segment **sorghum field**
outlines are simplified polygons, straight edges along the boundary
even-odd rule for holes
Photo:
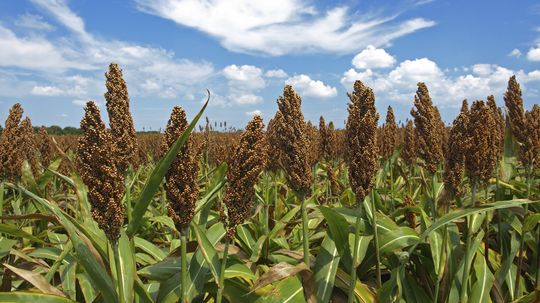
[[[445,126],[424,82],[418,84],[410,119],[403,125],[396,125],[392,108],[385,113],[377,113],[375,92],[358,80],[350,90],[346,129],[337,129],[321,116],[318,127],[304,121],[300,96],[288,85],[277,98],[278,110],[269,122],[255,115],[242,131],[216,131],[211,121],[202,119],[208,101],[190,122],[180,104],[172,109],[164,134],[136,134],[130,113],[128,91],[120,68],[112,63],[106,76],[106,112],[89,100],[80,124],[82,135],[49,136],[45,128],[35,131],[19,103],[14,105],[6,118],[0,140],[0,214],[1,302],[538,302],[540,298],[540,202],[538,163],[540,159],[540,106],[525,111],[520,88],[515,77],[509,78],[503,108],[498,108],[493,97],[464,103],[452,126]]]

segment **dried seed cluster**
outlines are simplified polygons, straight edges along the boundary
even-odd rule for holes
[[[409,119],[406,124],[405,130],[404,143],[403,149],[401,153],[401,156],[407,165],[411,166],[415,164],[416,156],[416,136],[413,121]]]
[[[377,131],[377,124],[379,116],[375,107],[375,98],[372,90],[360,81],[354,82],[354,89],[352,93],[348,94],[350,101],[348,107],[349,113],[346,125],[346,142],[347,160],[349,164],[349,180],[352,188],[356,196],[357,203],[361,203],[370,191],[373,185],[373,179],[378,167],[378,150],[376,133]]]
[[[197,182],[198,168],[198,155],[195,154],[192,135],[190,135],[173,162],[166,175],[165,182],[166,195],[169,201],[168,208],[169,215],[173,220],[178,231],[182,232],[189,224],[193,218],[195,209],[195,203],[198,196],[198,187]],[[173,109],[162,140],[162,151],[168,151],[177,139],[184,133],[188,126],[185,112],[181,107],[175,106]]]
[[[260,174],[266,166],[267,158],[267,147],[264,136],[264,125],[261,117],[256,114],[246,127],[235,150],[234,157],[230,160],[227,173],[228,184],[223,201],[227,208],[227,227],[229,237],[234,237],[236,226],[242,223],[249,216],[252,211],[253,205],[252,201],[255,193],[254,186],[257,182]]]
[[[120,229],[124,221],[124,210],[122,204],[122,199],[124,191],[124,179],[123,174],[117,169],[117,159],[114,153],[113,142],[112,136],[103,123],[99,110],[94,102],[90,101],[86,103],[85,114],[80,124],[83,135],[79,138],[78,142],[76,166],[83,181],[88,187],[88,198],[92,206],[92,215],[106,235],[111,241],[115,241],[119,238]]]
[[[107,92],[105,93],[106,105],[109,117],[110,130],[114,141],[113,143],[116,150],[116,154],[118,159],[118,169],[123,173],[131,163],[135,168],[139,163],[138,156],[136,134],[132,118],[129,107],[129,97],[126,83],[123,78],[122,71],[116,63],[111,63],[109,67],[109,71],[105,74],[106,78],[106,84]]]
[[[389,159],[392,155],[396,148],[397,134],[397,127],[393,110],[391,106],[388,106],[386,117],[386,122],[383,128],[382,148],[381,152],[384,159]]]
[[[277,120],[279,133],[279,139],[277,143],[281,151],[281,159],[283,166],[287,168],[287,179],[288,183],[294,191],[301,195],[305,195],[309,193],[312,180],[311,169],[309,155],[309,142],[306,133],[306,124],[301,109],[301,98],[298,96],[290,85],[285,85],[283,96],[279,97],[278,102],[279,112],[281,113],[282,119]]]
[[[461,112],[456,118],[450,131],[448,143],[447,152],[445,155],[445,168],[443,173],[444,187],[450,198],[456,196],[461,195],[463,191],[460,185],[463,176],[465,165],[465,160],[468,144],[468,132],[467,128],[469,124],[469,112],[467,100],[464,100],[462,104]]]
[[[411,110],[411,114],[414,118],[416,130],[417,146],[418,155],[423,161],[422,165],[432,174],[436,172],[439,164],[443,158],[441,121],[440,116],[433,105],[427,87],[424,83],[420,82],[414,99],[414,103],[416,108]]]

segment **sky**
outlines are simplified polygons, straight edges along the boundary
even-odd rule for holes
[[[173,106],[182,106],[192,118],[206,97],[206,88],[211,91],[210,105],[205,114],[212,121],[226,121],[228,126],[242,128],[254,114],[260,114],[266,122],[273,117],[277,108],[276,100],[282,94],[284,85],[290,84],[302,98],[304,117],[317,125],[320,116],[342,128],[347,116],[347,94],[357,79],[374,89],[381,124],[389,105],[393,107],[398,121],[409,119],[417,82],[426,82],[434,103],[438,106],[446,123],[451,123],[465,98],[471,101],[493,94],[500,106],[504,105],[503,96],[509,77],[515,74],[522,87],[526,109],[540,102],[540,2],[532,1],[401,0],[397,1],[220,0],[4,0],[0,4],[0,120],[5,120],[12,105],[19,101],[35,125],[78,126],[87,100],[95,100],[104,112],[105,73],[110,62],[115,62],[122,68],[128,87],[135,126],[138,130],[156,130],[164,128]]]

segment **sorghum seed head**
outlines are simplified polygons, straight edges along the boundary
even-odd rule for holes
[[[462,193],[461,182],[465,166],[465,159],[468,143],[467,144],[468,136],[469,113],[467,100],[464,100],[462,104],[461,113],[455,118],[449,136],[447,152],[445,155],[445,165],[443,174],[444,188],[450,198],[461,195]]]
[[[312,180],[311,168],[309,160],[309,143],[306,132],[306,124],[301,109],[301,98],[298,96],[290,85],[285,85],[283,96],[279,96],[278,105],[282,118],[278,127],[280,140],[278,142],[281,152],[283,165],[286,169],[288,183],[295,192],[303,196],[309,193]]]
[[[235,152],[228,166],[227,177],[228,183],[223,200],[227,208],[227,215],[228,219],[227,226],[227,233],[230,238],[234,237],[236,226],[243,223],[244,220],[249,217],[253,207],[252,201],[255,193],[254,186],[257,182],[260,174],[266,165],[267,159],[267,147],[263,133],[264,125],[261,117],[256,114],[250,122],[249,122],[236,147]]]
[[[438,114],[432,103],[427,87],[424,83],[420,82],[415,96],[414,102],[416,109],[411,109],[411,114],[414,118],[416,133],[418,152],[419,157],[424,160],[422,164],[432,175],[437,171],[437,167],[442,160],[443,156],[441,132],[440,119],[437,119]]]
[[[21,174],[21,168],[23,160],[21,153],[21,136],[20,134],[21,130],[19,125],[21,121],[23,113],[22,106],[18,103],[12,107],[6,120],[4,129],[0,137],[0,178],[10,181],[14,181],[20,178]]]
[[[405,130],[404,146],[402,151],[401,156],[405,162],[408,166],[414,165],[416,157],[416,138],[413,121],[408,119]]]
[[[115,62],[109,65],[109,71],[105,74],[106,78],[106,84],[107,92],[105,93],[106,105],[109,117],[109,121],[111,134],[114,141],[115,153],[118,160],[118,169],[123,173],[131,163],[135,168],[138,164],[138,156],[136,134],[132,118],[129,107],[129,97],[126,83],[123,78],[122,71]]]
[[[383,129],[382,151],[382,155],[385,159],[389,159],[392,155],[396,147],[397,127],[393,110],[391,106],[388,106],[386,117],[386,122]]]
[[[88,198],[92,207],[92,214],[98,225],[105,233],[108,238],[112,241],[116,241],[119,237],[120,229],[124,221],[124,212],[122,201],[124,186],[124,178],[122,173],[118,171],[113,145],[113,140],[111,134],[106,128],[101,118],[100,112],[94,102],[90,101],[86,103],[85,114],[81,122],[81,129],[83,133],[78,141],[77,156],[76,163],[78,171],[83,181],[88,186]]]
[[[281,131],[279,129],[283,122],[282,121],[283,118],[280,111],[277,111],[273,119],[270,120],[268,124],[267,129],[266,135],[268,147],[268,155],[267,170],[275,172],[282,167],[281,159],[282,159],[281,151],[279,142],[281,138],[280,135]]]
[[[346,140],[347,160],[349,164],[349,180],[358,204],[362,202],[367,194],[371,191],[373,184],[373,179],[378,168],[378,150],[376,133],[377,131],[377,124],[379,116],[375,107],[375,98],[372,90],[360,81],[354,82],[354,89],[352,93],[348,94],[350,101],[348,107],[349,114],[346,125]]]
[[[172,219],[178,231],[181,232],[188,226],[193,218],[195,209],[195,203],[199,193],[197,181],[198,168],[198,156],[195,154],[194,147],[193,137],[191,133],[171,165],[165,177],[165,185],[166,195],[169,201],[168,210],[169,215]],[[166,152],[185,131],[189,127],[184,110],[176,105],[173,109],[162,140],[162,150]]]

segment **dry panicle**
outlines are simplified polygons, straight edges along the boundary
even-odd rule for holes
[[[413,121],[408,119],[405,129],[404,144],[401,154],[401,156],[407,165],[411,166],[416,163],[416,136]]]
[[[465,157],[467,152],[468,144],[467,142],[468,138],[469,112],[467,100],[463,100],[461,111],[454,121],[449,136],[447,151],[445,155],[445,163],[443,175],[445,193],[446,193],[448,199],[462,195],[463,191],[461,184],[465,167]]]
[[[493,116],[495,120],[497,132],[495,133],[497,134],[496,139],[493,143],[495,147],[498,151],[499,155],[502,154],[504,146],[505,130],[505,119],[502,112],[501,108],[497,107],[494,96],[491,95],[487,97],[487,104],[490,108]]]
[[[319,152],[320,156],[327,161],[335,157],[336,142],[336,138],[333,121],[326,125],[326,124],[323,116],[320,116],[319,125],[319,139],[320,137]]]
[[[88,198],[92,207],[92,214],[98,225],[105,233],[108,239],[114,242],[118,239],[121,227],[124,221],[124,212],[122,201],[124,186],[124,178],[122,173],[118,170],[113,145],[113,140],[110,133],[106,128],[101,118],[99,110],[94,102],[90,101],[86,103],[85,113],[80,125],[83,133],[79,138],[78,143],[76,165],[79,173],[83,181],[88,187]]]
[[[234,237],[236,226],[243,223],[243,221],[249,217],[252,211],[253,205],[252,201],[255,193],[254,187],[258,180],[260,173],[264,170],[267,160],[267,144],[264,137],[264,125],[261,117],[256,114],[248,124],[235,149],[234,156],[229,162],[227,174],[228,183],[223,200],[227,208],[227,233],[230,238]]]
[[[414,99],[414,103],[416,108],[411,110],[411,114],[414,118],[416,133],[416,138],[418,155],[423,161],[422,165],[432,174],[435,174],[438,166],[441,162],[443,158],[441,131],[441,123],[436,110],[433,105],[427,87],[424,83],[420,82]]]
[[[381,152],[384,159],[389,159],[392,155],[395,149],[396,149],[397,127],[393,110],[391,106],[388,106],[386,117],[386,122],[383,128],[382,148]]]
[[[326,166],[327,177],[329,181],[330,185],[330,188],[332,196],[338,196],[342,193],[342,188],[339,182],[335,171],[330,163],[329,162]]]
[[[195,204],[199,191],[197,182],[198,170],[198,156],[194,153],[193,138],[191,134],[190,135],[178,153],[166,174],[164,187],[166,191],[166,195],[169,201],[168,208],[168,214],[172,219],[178,231],[183,232],[193,218],[195,209]],[[173,109],[162,140],[162,150],[168,151],[180,136],[184,133],[188,126],[185,112],[181,107],[175,106]]]
[[[308,162],[310,167],[313,167],[317,163],[321,156],[320,150],[319,150],[321,138],[320,139],[320,134],[316,127],[312,125],[311,121],[306,122],[306,136],[308,143]]]
[[[466,144],[467,148],[465,152],[465,166],[467,175],[471,181],[471,185],[482,183],[486,184],[491,176],[493,175],[498,157],[497,151],[493,144],[497,136],[497,131],[496,122],[490,107],[480,100],[473,102],[470,110],[467,131],[467,137]]]
[[[337,133],[335,129],[333,121],[330,121],[327,126],[326,130],[328,139],[328,147],[326,152],[329,159],[336,159],[337,157],[338,151],[337,153],[338,145],[338,138]]]
[[[30,166],[34,175],[37,174],[38,170],[37,138],[32,125],[30,118],[26,117],[21,123],[19,127],[20,129],[19,135],[20,137],[20,151],[24,161],[25,159]]]
[[[21,168],[23,161],[23,157],[21,154],[21,133],[20,123],[22,118],[23,112],[22,106],[18,103],[11,108],[8,116],[5,122],[5,126],[1,136],[0,137],[0,178],[9,181],[15,181],[19,179],[21,175]]]
[[[38,136],[38,148],[40,156],[41,164],[43,168],[47,168],[50,164],[55,156],[55,147],[51,137],[49,136],[45,127],[41,127]]]
[[[520,86],[514,74],[509,80],[507,90],[504,96],[505,104],[507,109],[507,113],[510,124],[511,130],[519,145],[519,157],[522,164],[526,167],[538,166],[539,149],[538,130],[538,109],[536,105],[529,111],[525,112],[523,106],[523,100]]]
[[[124,173],[130,164],[135,167],[138,165],[138,156],[136,134],[129,106],[129,97],[126,83],[123,78],[122,71],[115,62],[109,65],[109,71],[105,74],[106,78],[106,84],[107,92],[105,93],[106,105],[109,117],[110,130],[113,138],[116,156],[118,163],[118,169]]]
[[[416,214],[408,209],[405,211],[405,215],[404,215],[409,227],[413,229],[417,228],[416,227]],[[407,195],[404,199],[404,206],[407,207],[413,207],[414,205],[414,203],[411,197]]]
[[[282,123],[281,121],[283,118],[280,111],[277,111],[274,117],[268,123],[267,129],[266,136],[268,147],[268,159],[266,168],[270,171],[275,172],[282,168],[281,159],[281,150],[279,144],[280,136],[280,132],[279,128]]]
[[[306,124],[301,109],[301,98],[298,96],[290,85],[285,85],[283,96],[279,96],[278,105],[282,118],[278,121],[279,138],[278,143],[281,151],[282,159],[282,164],[286,171],[288,184],[295,192],[302,196],[307,195],[310,191],[310,186],[312,182],[312,178],[309,154],[309,143],[306,132]]]
[[[349,114],[346,125],[346,148],[347,154],[346,158],[349,165],[349,179],[352,189],[356,196],[357,204],[361,203],[372,188],[374,181],[373,179],[378,168],[378,150],[376,133],[379,115],[376,111],[375,104],[375,98],[372,90],[360,81],[355,81],[353,93],[347,93],[350,100],[348,107]]]

